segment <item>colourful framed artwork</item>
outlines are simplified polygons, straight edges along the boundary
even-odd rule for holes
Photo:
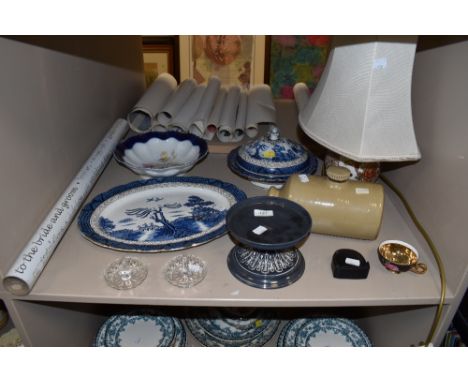
[[[193,78],[199,83],[205,83],[211,75],[216,75],[224,86],[238,85],[245,89],[249,89],[252,85],[262,83],[264,79],[265,51],[265,36],[239,35],[195,35],[191,36],[179,36],[180,66],[180,79]]]
[[[326,63],[330,48],[331,36],[287,35],[277,35],[273,36],[268,36],[266,44],[267,50],[267,58],[265,82],[269,83],[272,89],[273,96],[276,98],[294,98],[293,91],[293,86],[298,82],[305,82],[312,93],[315,88],[319,80]]]

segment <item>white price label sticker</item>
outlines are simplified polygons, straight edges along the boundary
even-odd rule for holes
[[[254,209],[254,216],[259,217],[269,217],[274,216],[274,211],[272,210],[266,210],[258,209]]]
[[[387,65],[387,59],[386,57],[383,57],[375,59],[373,65],[373,69],[385,69]]]
[[[346,264],[352,265],[358,267],[360,266],[360,261],[356,259],[348,258],[346,258],[345,261]]]
[[[368,188],[356,188],[355,193],[358,194],[369,194],[370,192]]]
[[[268,230],[266,227],[259,225],[261,226],[259,226],[253,230],[251,231],[257,235],[261,235],[262,234]]]
[[[309,177],[305,174],[299,174],[299,178],[302,183],[306,183],[309,182]]]

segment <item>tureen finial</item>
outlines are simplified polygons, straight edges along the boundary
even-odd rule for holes
[[[275,126],[271,126],[268,132],[267,136],[269,140],[275,141],[279,139],[279,128]]]

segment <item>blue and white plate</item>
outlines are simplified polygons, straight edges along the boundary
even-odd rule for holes
[[[223,319],[226,323],[240,330],[246,330],[252,328],[252,326],[257,326],[256,322],[259,316],[268,317],[267,312],[261,309],[253,308],[236,308],[230,307],[228,308],[220,308],[212,309],[211,311],[214,317]]]
[[[147,307],[145,308],[141,308],[133,310],[128,313],[129,316],[160,316],[172,319],[174,323],[175,329],[175,335],[173,340],[170,346],[173,347],[184,347],[186,344],[186,332],[181,320],[175,317],[167,316],[164,311],[157,307]]]
[[[287,323],[283,328],[278,338],[277,346],[282,347],[294,347],[295,341],[295,337],[297,333],[301,326],[305,324],[309,319],[295,319],[297,320],[292,320]]]
[[[186,332],[180,319],[173,317],[173,319],[175,326],[175,336],[173,341],[171,345],[173,347],[185,347],[186,345]]]
[[[256,337],[263,332],[273,323],[272,320],[258,318],[258,319],[242,320],[244,321],[234,325],[230,322],[225,319],[198,319],[198,323],[212,336],[226,343],[247,342]]]
[[[350,320],[343,318],[312,318],[310,319],[303,319],[293,320],[284,327],[278,339],[277,345],[287,347],[369,347],[373,345],[364,332],[355,324]]]
[[[99,329],[94,341],[93,346],[98,347],[106,347],[105,339],[106,333],[107,328],[111,320],[112,320],[118,317],[116,316],[112,316],[106,320],[101,326]]]
[[[105,343],[104,342],[105,338],[105,334],[106,326],[104,325],[100,327],[98,332],[96,336],[92,346],[95,347],[105,347]]]
[[[154,252],[184,249],[205,243],[226,233],[226,214],[230,207],[247,196],[233,184],[214,179],[198,177],[168,177],[136,181],[115,187],[97,196],[82,209],[78,221],[79,228],[85,237],[96,244],[113,249],[138,252]]]
[[[114,345],[106,343],[106,334],[109,327],[113,330],[112,324],[115,320],[120,319],[123,317],[136,317],[133,313],[128,315],[115,315],[106,320],[99,330],[94,341],[93,346],[98,347],[107,347],[116,346],[114,341]],[[182,347],[186,346],[186,332],[180,319],[173,317],[169,317],[173,320],[175,332],[173,340],[169,346],[174,347]],[[147,315],[146,313],[142,313],[142,315]],[[137,346],[143,346],[141,345],[134,345]]]
[[[248,334],[242,335],[240,330],[233,330],[234,335],[228,338],[227,331],[223,330],[223,337],[214,336],[212,331],[206,330],[206,325],[201,324],[199,319],[187,319],[185,322],[190,331],[199,342],[205,346],[210,347],[259,347],[264,345],[272,338],[279,326],[279,320],[270,320],[266,321],[258,320],[259,329],[255,335],[249,335],[248,331],[244,332]],[[220,329],[222,330],[220,326],[218,326],[218,334]]]
[[[174,340],[176,331],[174,320],[170,317],[144,315],[140,316],[131,316],[121,315],[107,326],[105,338],[106,346],[113,347],[167,347],[171,346]]]

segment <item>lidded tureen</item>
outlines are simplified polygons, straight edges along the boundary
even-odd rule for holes
[[[290,175],[298,173],[310,174],[316,171],[317,165],[317,160],[313,154],[300,144],[289,139],[280,136],[278,127],[272,127],[265,136],[259,139],[245,144],[231,151],[228,158],[228,164],[231,169],[238,174],[251,180],[268,183],[284,183]]]

